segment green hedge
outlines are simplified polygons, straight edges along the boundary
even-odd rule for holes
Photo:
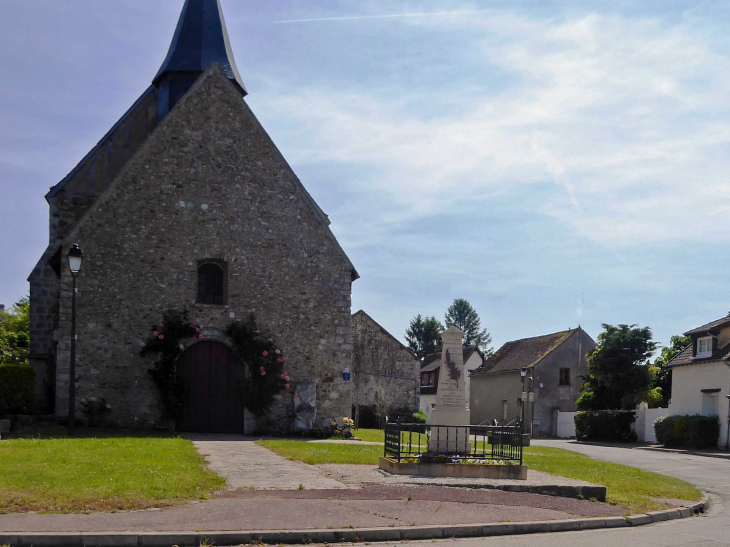
[[[632,442],[636,441],[637,437],[636,433],[631,430],[631,425],[635,420],[635,415],[633,411],[604,410],[602,411],[586,411],[576,412],[574,420],[576,428],[576,439],[582,441],[609,441]]]
[[[35,401],[35,386],[36,374],[34,369],[28,365],[10,364],[0,364],[0,414],[7,413],[27,413],[32,411]]]
[[[656,420],[654,424],[655,434],[658,442],[663,445],[673,447],[697,448],[716,447],[718,443],[720,424],[717,416],[686,415],[665,416]]]

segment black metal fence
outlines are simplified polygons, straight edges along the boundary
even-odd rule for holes
[[[481,459],[506,460],[523,462],[523,438],[520,426],[453,426],[422,424],[409,424],[387,423],[385,427],[385,435],[384,456],[399,461],[416,458],[422,461],[436,461],[466,459]]]

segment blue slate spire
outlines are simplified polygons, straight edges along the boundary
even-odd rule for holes
[[[213,62],[217,62],[228,77],[245,96],[247,92],[236,66],[219,0],[186,0],[168,53],[152,83],[160,89],[160,107],[157,112],[162,118],[166,114],[190,87],[197,77],[208,68]]]

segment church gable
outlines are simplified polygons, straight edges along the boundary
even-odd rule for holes
[[[79,338],[80,396],[103,393],[120,417],[139,417],[143,424],[157,421],[158,395],[146,372],[150,364],[139,357],[139,342],[167,310],[189,308],[191,316],[206,326],[205,337],[223,338],[227,325],[253,313],[262,329],[272,334],[289,357],[289,372],[296,380],[313,379],[317,382],[318,416],[323,419],[350,414],[349,384],[342,381],[342,370],[351,363],[350,298],[354,269],[329,229],[325,220],[232,84],[215,64],[205,73],[171,111],[103,195],[93,205],[70,234],[67,243],[78,242],[84,251],[84,265],[79,275]],[[63,374],[68,354],[64,346],[59,352],[59,374]],[[293,405],[285,397],[274,412],[286,413]],[[68,319],[68,299],[61,299],[61,317]],[[59,381],[58,400],[62,409],[65,385]],[[128,397],[129,382],[133,380],[136,392],[134,399]]]
[[[122,206],[137,210],[136,217],[156,223],[164,218],[168,223],[196,217],[209,230],[222,229],[221,239],[235,241],[235,236],[223,237],[236,231],[258,233],[268,239],[287,233],[299,241],[306,232],[313,232],[326,239],[326,244],[336,250],[343,267],[350,270],[352,281],[359,276],[329,228],[329,220],[306,190],[256,118],[216,64],[207,70],[142,146],[137,156],[125,168],[109,189],[80,221],[79,226]],[[212,228],[222,220],[221,214],[236,223]],[[235,205],[226,215],[215,207],[225,204]],[[245,221],[260,214],[266,218],[253,223]],[[146,203],[141,199],[146,193],[155,203]],[[286,247],[285,236],[278,243]]]

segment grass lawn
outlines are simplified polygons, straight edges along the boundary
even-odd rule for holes
[[[653,498],[672,498],[690,500],[700,500],[701,492],[689,484],[680,480],[622,465],[599,461],[578,453],[560,449],[544,447],[530,447],[525,449],[524,456],[525,462],[531,469],[603,485],[607,487],[607,502],[624,507],[631,513],[657,510],[669,507],[668,505]],[[370,445],[311,443],[303,441],[276,441],[258,441],[260,445],[270,449],[292,460],[297,460],[310,464],[338,463],[345,464],[377,464],[379,457],[384,454],[381,446]],[[360,432],[369,430],[359,430],[357,437],[364,438]]]
[[[28,511],[59,512],[78,512],[134,509],[172,505],[185,500],[206,498],[209,493],[223,485],[225,481],[206,468],[203,458],[198,455],[190,441],[174,436],[116,432],[112,430],[89,430],[79,429],[76,436],[28,437],[0,441],[0,513]]]
[[[378,429],[357,429],[353,431],[353,436],[357,437],[363,441],[384,443],[384,430]]]

